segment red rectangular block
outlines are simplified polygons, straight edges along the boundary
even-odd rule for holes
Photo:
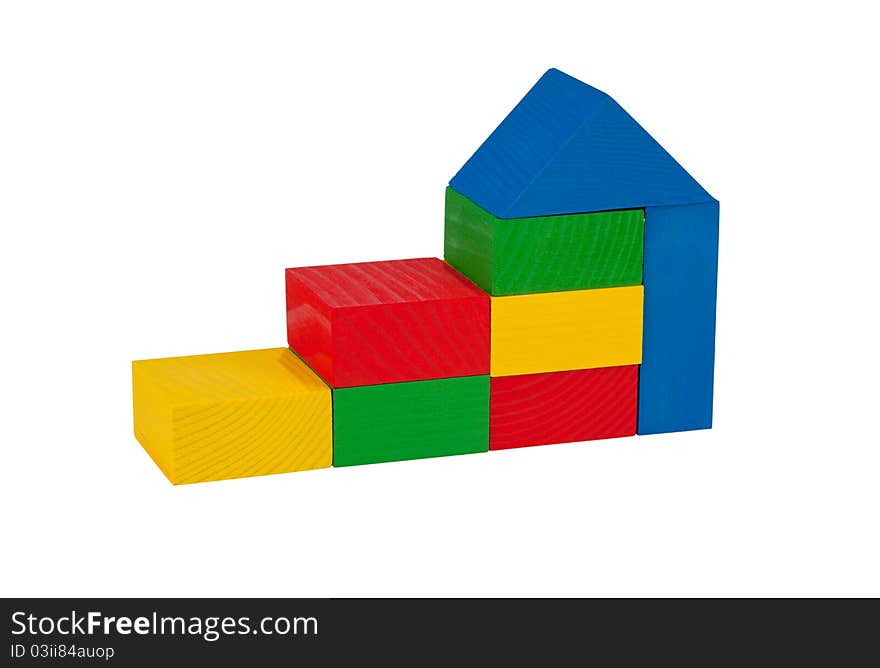
[[[489,374],[490,302],[488,294],[436,257],[286,269],[286,280],[288,344],[333,388]]]
[[[490,378],[490,451],[527,446],[631,436],[636,433],[638,385],[638,365],[623,366]]]

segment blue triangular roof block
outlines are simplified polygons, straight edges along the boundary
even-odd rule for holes
[[[500,219],[704,202],[714,200],[624,109],[608,95],[556,69],[549,69],[453,178],[449,185]]]

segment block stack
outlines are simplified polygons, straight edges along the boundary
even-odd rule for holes
[[[444,257],[286,269],[287,348],[133,362],[134,429],[137,438],[172,483],[184,483],[337,466],[373,463],[711,427],[719,204],[609,96],[558,71],[548,71],[452,179],[446,192]]]
[[[490,306],[488,295],[438,258],[418,259],[287,269],[286,278],[288,342],[291,350],[301,358],[333,389],[334,466],[342,466],[487,451],[489,426]]]
[[[641,209],[583,214],[500,219],[449,187],[446,194],[445,257],[449,263],[473,280],[491,295],[491,449],[496,449],[634,435],[636,431],[639,365],[642,352],[642,278],[644,213]]]

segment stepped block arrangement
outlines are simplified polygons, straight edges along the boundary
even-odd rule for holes
[[[327,467],[386,462],[711,427],[719,205],[651,136],[609,96],[557,70],[549,70],[457,173],[446,187],[444,257],[286,269],[287,348],[133,362],[134,434],[172,483],[184,483]]]

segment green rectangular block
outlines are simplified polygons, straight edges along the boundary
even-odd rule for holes
[[[489,449],[489,375],[333,389],[334,467],[483,452]]]
[[[447,262],[492,295],[497,296],[638,285],[642,283],[644,231],[644,210],[640,209],[508,219],[496,217],[448,186],[446,191],[444,256]]]

